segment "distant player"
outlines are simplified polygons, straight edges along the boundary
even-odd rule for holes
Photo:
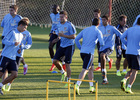
[[[94,18],[99,18],[100,19],[100,23],[99,26],[103,26],[102,19],[100,16],[101,16],[101,10],[99,9],[95,9],[94,12]],[[94,68],[94,71],[101,71],[101,63],[99,53],[100,46],[99,42],[97,42],[97,46],[98,52],[97,50],[98,54],[98,66],[95,70]],[[111,59],[107,56],[106,58],[109,63],[109,68],[113,67],[112,66],[113,60]]]
[[[117,57],[116,63],[116,67],[117,71],[116,75],[119,76],[124,75],[128,72],[126,70],[127,68],[127,64],[128,66],[126,56],[125,54],[126,50],[126,46],[121,42],[119,37],[117,35],[116,37],[115,43],[116,55],[116,59]],[[123,15],[122,14],[119,18],[119,24],[115,27],[122,33],[123,33],[127,30],[128,26],[129,25],[126,25],[127,20],[127,16]],[[122,56],[123,54],[124,59],[125,57],[123,64],[123,70],[121,74],[120,72],[120,64]]]
[[[7,34],[3,39],[2,42],[5,46],[3,50],[2,51],[0,59],[0,76],[1,78],[4,73],[6,69],[10,72],[11,72],[11,75],[9,76],[0,83],[0,93],[3,94],[2,90],[2,86],[10,82],[17,77],[18,74],[17,70],[18,72],[18,67],[16,61],[16,55],[19,48],[20,48],[20,44],[23,38],[23,36],[22,32],[26,30],[27,29],[28,23],[26,21],[22,21],[22,20],[18,23],[18,27],[15,29],[13,29],[8,33]]]
[[[57,50],[60,46],[60,40],[58,36],[58,34],[56,34],[56,31],[58,27],[59,26],[57,26],[59,22],[60,24],[60,17],[59,13],[60,7],[57,5],[53,5],[52,8],[52,14],[51,12],[50,17],[52,22],[52,26],[50,34],[49,45],[49,53],[53,63],[54,53],[53,48],[56,43],[56,52]],[[51,71],[56,67],[52,62],[52,67],[48,70]],[[63,67],[65,70],[65,63],[63,60],[62,65],[63,63]]]
[[[61,40],[60,46],[56,52],[56,53],[53,59],[53,62],[58,69],[62,74],[61,82],[62,81],[64,81],[66,76],[66,73],[62,67],[62,66],[59,61],[61,57],[65,56],[65,60],[64,60],[65,62],[67,74],[67,81],[70,77],[71,79],[71,70],[70,65],[72,60],[72,56],[74,52],[75,49],[74,42],[76,35],[76,31],[74,26],[71,22],[67,21],[68,15],[66,11],[61,11],[60,14],[60,24],[58,26],[58,36],[60,36]]]
[[[140,18],[138,18],[137,21],[136,25],[134,27],[128,28],[129,29],[125,31],[121,37],[121,41],[127,46],[126,55],[126,59],[127,57],[128,64],[130,71],[129,70],[123,80],[121,80],[121,89],[127,93],[134,93],[131,90],[131,88],[133,84],[135,81],[138,71],[139,69],[140,71]],[[129,78],[129,82],[128,84],[126,89],[126,83]]]
[[[107,76],[106,65],[106,56],[110,55],[113,51],[114,49],[115,35],[115,34],[120,37],[121,35],[122,34],[118,31],[120,30],[118,30],[114,27],[108,24],[108,19],[109,21],[108,16],[104,15],[102,18],[103,26],[99,27],[99,29],[102,33],[103,34],[104,46],[100,47],[100,51],[101,65],[101,69],[103,81],[102,84],[108,84]]]
[[[96,44],[97,39],[99,40],[101,47],[104,44],[103,39],[102,33],[101,32],[97,27],[99,26],[100,20],[99,18],[94,18],[92,22],[92,26],[85,29],[80,32],[77,36],[75,40],[75,42],[80,51],[80,54],[83,61],[83,68],[79,76],[80,77],[78,78],[83,80],[84,79],[86,74],[88,73],[86,72],[90,72],[88,74],[89,80],[93,80],[93,74],[94,66],[92,65],[94,56],[94,51]],[[77,81],[76,86],[76,92],[79,96],[80,95],[79,91],[79,87],[82,81]],[[90,88],[89,87],[89,92],[95,92],[95,89],[93,85],[93,82],[89,82]],[[81,45],[79,40],[82,39],[83,39],[82,44],[83,45]]]
[[[16,57],[17,66],[19,67],[20,66],[20,62],[25,59],[23,58],[24,50],[25,49],[29,49],[31,47],[32,43],[32,39],[31,35],[29,31],[25,30],[26,31],[22,32],[23,36],[22,43],[21,41],[20,47],[21,47],[18,51]],[[11,82],[3,86],[2,89],[5,91],[10,91],[11,85],[11,83],[14,81],[12,80]],[[22,74],[26,75],[27,71],[27,67],[25,67],[24,66],[24,73]],[[29,24],[29,20],[30,19],[26,18],[21,19],[24,20],[28,22]],[[4,79],[8,77],[7,74],[8,76],[8,72],[6,69],[6,73],[7,73],[4,78]],[[25,62],[24,65],[25,66]],[[26,68],[26,71],[25,69]]]

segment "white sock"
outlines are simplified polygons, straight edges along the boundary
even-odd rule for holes
[[[6,84],[9,86],[12,84],[10,83]]]
[[[64,63],[66,62],[62,61],[62,65],[66,64]]]
[[[131,88],[131,86],[132,85],[128,84],[128,87]]]
[[[93,82],[89,82],[89,85],[92,86],[93,86]]]
[[[127,69],[123,69],[123,72],[127,71],[125,70]]]
[[[65,71],[63,69],[59,71],[62,73],[62,75]]]
[[[127,78],[123,78],[126,80],[127,82]]]
[[[118,73],[120,70],[117,70]]]
[[[82,81],[77,81],[76,85],[77,84],[79,87],[81,85]]]
[[[23,67],[27,67],[29,65],[26,64],[24,65],[23,66]]]
[[[98,63],[98,67],[101,67],[101,63]]]
[[[106,69],[101,69],[103,70],[101,71],[106,73]]]
[[[51,59],[52,61],[53,64],[53,59]]]
[[[110,58],[108,57],[106,58],[109,63],[110,59]]]
[[[107,81],[107,78],[104,78],[106,79],[102,79],[105,81]]]
[[[67,77],[67,83],[68,81],[68,80],[72,77]]]
[[[0,87],[4,86],[2,85],[4,84],[0,83]]]

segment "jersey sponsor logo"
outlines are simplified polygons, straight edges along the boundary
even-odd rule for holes
[[[17,24],[16,25],[16,20],[14,20],[12,24],[11,22],[11,26],[16,26]]]
[[[111,35],[112,34],[103,34],[103,37],[107,37]]]

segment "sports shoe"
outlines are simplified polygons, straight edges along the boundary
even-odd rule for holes
[[[3,91],[5,91],[5,85],[3,85],[2,88]]]
[[[122,71],[121,75],[126,75],[127,73],[127,71]]]
[[[28,67],[27,63],[25,68],[24,66],[24,70],[23,74],[26,75],[27,73]]]
[[[65,83],[64,88],[68,88],[68,84],[66,84]],[[71,84],[70,85],[71,87]]]
[[[103,79],[102,85],[108,84],[108,81],[104,81]]]
[[[125,79],[121,80],[121,84],[120,82],[121,86],[121,88],[124,92],[126,89],[126,80]]]
[[[61,77],[61,81],[65,81],[65,77],[68,75],[66,74],[68,73],[64,72]]]
[[[101,71],[101,67],[96,67],[98,68],[94,69],[94,71]]]
[[[50,71],[51,71],[56,67],[53,63],[52,66],[49,70]]]
[[[95,93],[96,91],[94,87],[92,86],[90,86],[89,91],[91,93]]]
[[[79,91],[79,87],[76,83],[76,94],[79,95],[80,95]]]
[[[8,83],[5,87],[5,91],[10,91],[11,87],[11,83],[9,86]]]
[[[111,69],[113,61],[113,59],[110,59],[109,64],[109,69]]]
[[[121,76],[121,74],[119,70],[116,74],[117,76]]]
[[[127,87],[125,91],[127,93],[129,93],[133,94],[133,91],[132,93],[131,88]]]
[[[2,88],[0,85],[0,94],[3,95]]]
[[[63,65],[62,65],[64,70],[66,71],[66,67],[64,63]]]

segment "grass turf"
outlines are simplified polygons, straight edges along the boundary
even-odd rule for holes
[[[59,72],[53,74],[49,71],[48,71],[51,66],[51,60],[49,54],[48,47],[48,43],[50,28],[42,28],[35,26],[31,26],[27,29],[32,33],[33,43],[31,49],[27,50],[25,50],[24,56],[25,60],[29,67],[27,75],[23,75],[23,69],[22,64],[20,65],[18,73],[18,76],[13,83],[10,92],[4,92],[4,96],[0,95],[0,100],[4,99],[5,100],[45,100],[46,98],[46,80],[58,80],[58,82],[61,78],[61,75],[59,71],[55,68],[54,70]],[[101,72],[94,72],[94,79],[98,81],[99,85],[98,86],[98,100],[139,100],[140,96],[140,74],[137,75],[137,78],[132,88],[132,91],[136,94],[128,94],[124,92],[120,89],[120,80],[125,76],[117,77],[116,75],[115,62],[116,58],[115,55],[115,51],[109,56],[114,60],[113,64],[112,69],[108,70],[108,62],[107,65],[107,74],[109,82],[109,84],[107,85],[101,85],[102,79]],[[68,90],[65,88],[63,88],[64,84],[54,83],[50,83],[49,86],[49,100],[68,100]],[[72,75],[71,77],[77,79],[82,69],[82,61],[80,57],[80,52],[76,47],[73,57],[71,65]],[[83,82],[80,87],[80,91],[81,95],[80,96],[76,96],[76,100],[94,100],[95,98],[95,94],[89,94],[89,83],[85,82]],[[94,61],[95,69],[98,65],[97,60],[98,62],[97,50],[95,50]],[[71,87],[71,100],[73,100],[73,90]],[[122,58],[121,65],[121,72],[122,70],[122,64],[123,59]],[[87,75],[84,79],[88,79]],[[80,30],[77,30],[78,32],[79,34]]]

